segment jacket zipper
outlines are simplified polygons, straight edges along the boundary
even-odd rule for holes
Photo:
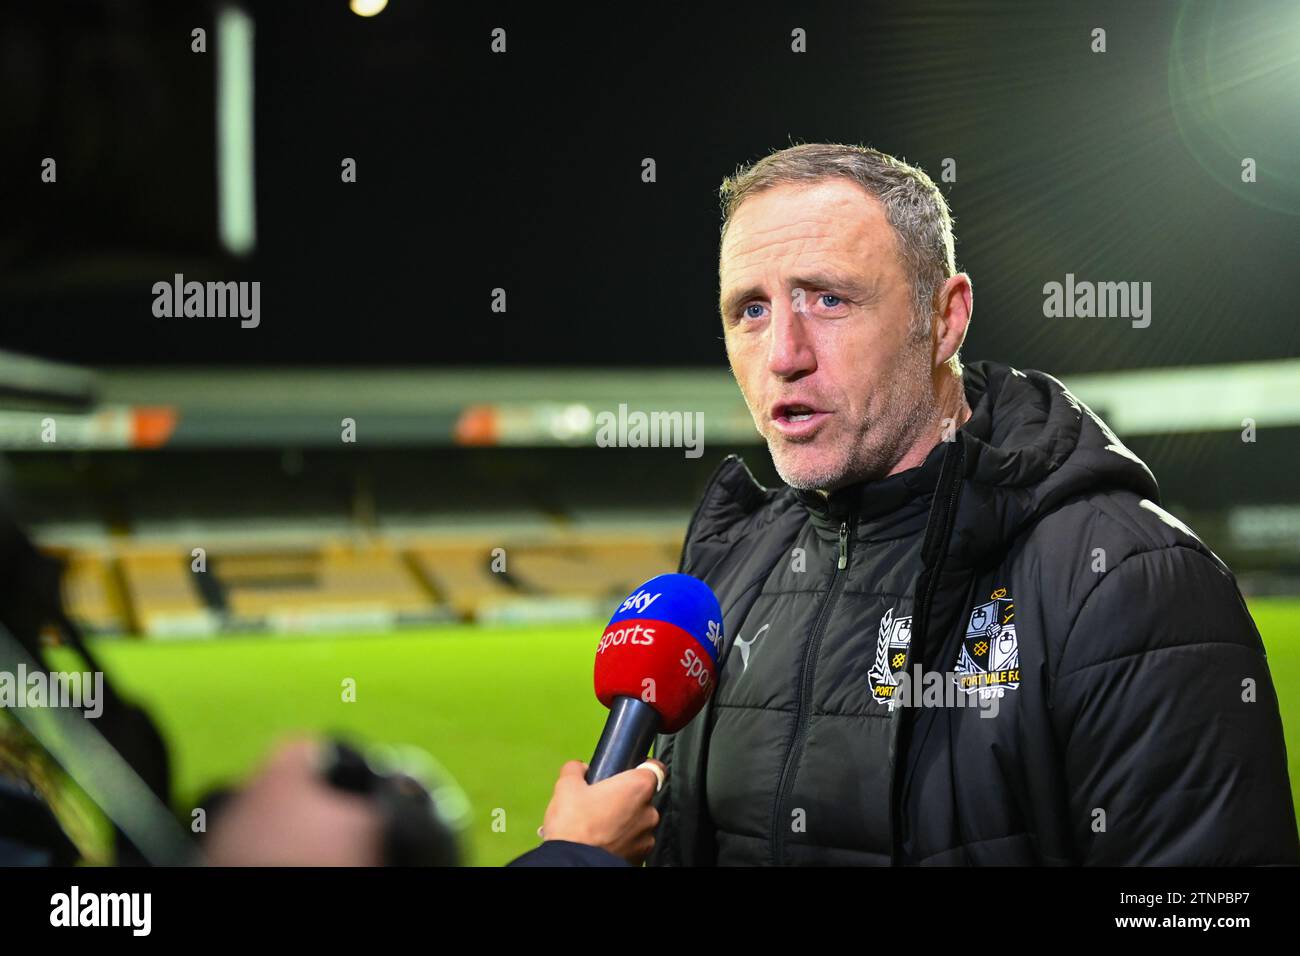
[[[815,660],[829,612],[838,596],[844,576],[840,573],[847,569],[849,528],[856,522],[853,514],[840,525],[838,558],[826,599],[821,608],[806,650],[801,672],[801,686],[796,708],[794,731],[779,780],[771,830],[771,856],[774,865],[782,865],[783,840],[785,824],[782,809],[794,785],[793,764],[802,747],[810,717],[812,687],[815,675]]]
[[[942,511],[930,515],[923,540],[922,551],[923,565],[928,563],[921,575],[926,578],[924,590],[919,593],[913,612],[913,629],[905,667],[912,668],[916,663],[924,667],[932,605],[944,564],[952,529],[948,526],[953,519],[962,486],[961,463],[963,459],[962,445],[947,450],[935,492],[935,505],[942,503]],[[891,866],[902,865],[903,834],[902,793],[907,781],[907,761],[912,728],[908,712],[905,708],[901,714],[896,738],[895,761],[892,769],[890,791]],[[937,517],[936,533],[942,536],[933,559],[927,559],[926,552],[929,548],[931,531]],[[955,462],[949,471],[949,461]],[[950,475],[945,482],[945,471]]]

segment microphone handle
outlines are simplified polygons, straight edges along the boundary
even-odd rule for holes
[[[661,723],[659,715],[653,707],[638,698],[618,695],[614,702],[586,774],[586,780],[590,785],[632,768],[644,761]]]

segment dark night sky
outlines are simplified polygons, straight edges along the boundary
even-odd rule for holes
[[[258,253],[246,264],[224,260],[216,246],[211,81],[214,59],[189,53],[189,28],[212,22],[205,5],[72,3],[4,13],[3,220],[0,224],[1,348],[89,364],[549,364],[611,366],[722,365],[716,304],[717,184],[735,166],[795,140],[864,142],[916,162],[937,178],[943,156],[957,159],[958,182],[942,184],[957,217],[958,265],[973,274],[976,309],[965,353],[1056,372],[1292,357],[1300,344],[1288,293],[1300,253],[1300,217],[1245,200],[1228,183],[1238,170],[1199,161],[1170,104],[1169,62],[1179,3],[835,3],[810,13],[764,4],[727,5],[716,12],[634,5],[577,12],[395,1],[373,21],[353,17],[341,3],[256,3]],[[181,269],[188,277],[261,280],[262,326],[250,331],[229,320],[153,318],[151,284]],[[1070,273],[1102,281],[1151,281],[1153,325],[1133,331],[1124,320],[1050,320],[1042,317],[1042,285]],[[39,161],[60,156],[59,186],[39,183]],[[491,27],[507,28],[509,53],[489,53]],[[1089,52],[1091,27],[1108,29],[1108,53]],[[339,182],[342,157],[358,159],[358,183]],[[788,51],[793,27],[808,30],[808,54]],[[507,289],[509,313],[490,312],[489,291]],[[644,156],[657,160],[658,183],[639,181]],[[1234,144],[1248,156],[1282,146],[1250,140]]]

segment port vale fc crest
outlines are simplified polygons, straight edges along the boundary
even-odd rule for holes
[[[891,704],[898,687],[898,675],[902,673],[907,660],[911,637],[912,616],[895,616],[891,607],[882,618],[879,629],[876,654],[869,676],[873,699],[882,704]]]
[[[1003,696],[1004,690],[1018,688],[1020,680],[1019,650],[1016,633],[1014,604],[1005,587],[993,591],[988,602],[978,605],[971,610],[955,670],[954,681],[959,689],[967,694],[979,693],[981,697]]]

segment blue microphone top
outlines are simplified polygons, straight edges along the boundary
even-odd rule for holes
[[[705,583],[690,575],[678,573],[668,573],[654,577],[637,589],[620,605],[610,620],[610,627],[626,620],[655,620],[671,624],[690,634],[705,650],[716,666],[722,639],[722,615],[718,599]]]

